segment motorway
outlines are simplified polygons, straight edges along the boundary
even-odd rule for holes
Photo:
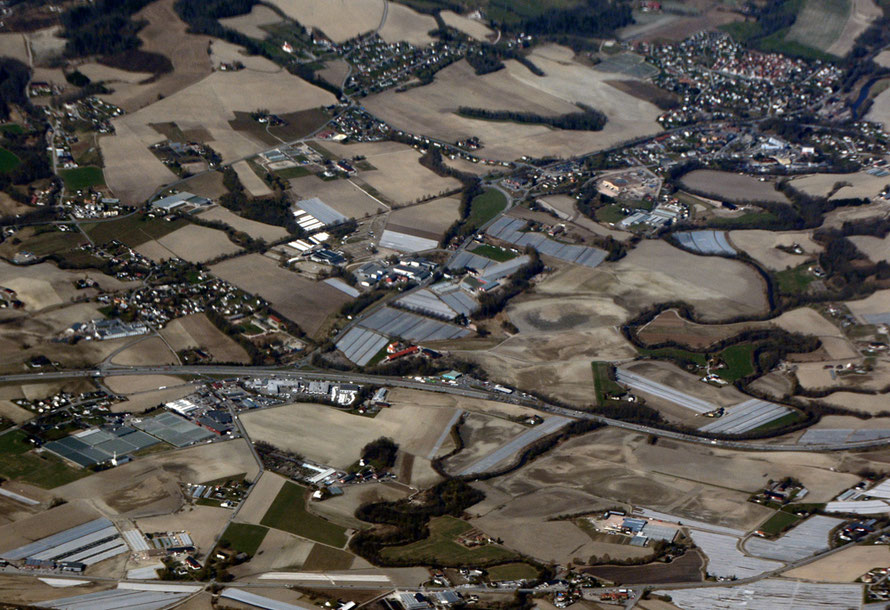
[[[788,451],[817,453],[832,451],[862,450],[890,446],[890,438],[848,442],[814,444],[780,443],[772,444],[701,436],[632,423],[554,405],[529,397],[442,384],[427,383],[409,378],[391,377],[354,373],[339,373],[267,367],[199,365],[167,366],[135,366],[131,367],[110,365],[104,367],[88,369],[5,375],[0,377],[0,383],[20,383],[84,377],[97,377],[139,375],[206,375],[240,377],[264,377],[281,376],[343,382],[374,384],[450,394],[466,397],[515,404],[539,410],[545,413],[567,417],[575,420],[586,419],[602,424],[657,437],[730,449],[749,451]]]

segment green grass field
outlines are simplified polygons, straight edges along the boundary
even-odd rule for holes
[[[471,525],[457,518],[446,516],[431,519],[429,525],[430,534],[428,538],[406,545],[385,548],[382,553],[383,557],[399,560],[420,562],[454,566],[465,565],[483,565],[487,563],[506,561],[516,558],[516,554],[498,545],[490,544],[472,548],[468,548],[455,541],[460,535],[473,529]]]
[[[278,495],[272,503],[261,521],[262,525],[278,529],[331,546],[342,548],[346,543],[345,528],[330,522],[310,513],[306,509],[306,488],[296,484],[288,482],[282,488]]]
[[[160,238],[188,224],[188,220],[180,219],[169,221],[158,218],[151,219],[137,214],[113,221],[88,224],[81,225],[96,243],[101,244],[116,239],[129,246],[134,247],[151,240]]]
[[[50,230],[38,233],[26,238],[22,242],[21,249],[28,250],[38,256],[44,256],[69,250],[88,242],[81,232],[76,230],[63,232],[58,230]]]
[[[852,8],[852,0],[806,0],[794,23],[784,37],[785,41],[799,44],[825,52],[839,39],[851,14]]]
[[[797,411],[793,411],[780,418],[764,424],[749,432],[760,433],[766,432],[792,424],[800,420],[802,415]]]
[[[470,205],[470,214],[468,218],[468,224],[476,228],[480,227],[493,218],[505,208],[507,204],[507,200],[503,193],[495,189],[488,189],[483,193],[474,198]]]
[[[615,224],[623,220],[625,216],[621,210],[622,206],[618,204],[611,204],[597,209],[595,213],[596,219],[600,222]]]
[[[24,129],[21,125],[14,123],[6,123],[4,124],[0,124],[0,133],[5,133],[20,134],[24,133]]]
[[[304,167],[298,166],[275,171],[276,175],[284,179],[290,179],[297,178],[309,175],[311,172]]]
[[[42,488],[51,489],[89,475],[90,471],[70,466],[60,458],[47,452],[39,454],[30,451],[32,446],[26,442],[26,434],[17,430],[0,436],[0,475],[11,479],[33,484]]]
[[[517,255],[511,251],[486,244],[483,244],[470,251],[476,254],[493,260],[499,262],[504,262],[515,258]]]
[[[105,183],[103,172],[101,168],[93,166],[88,166],[65,170],[59,172],[68,190],[82,190],[91,187],[104,185]]]
[[[721,378],[731,383],[748,376],[755,372],[753,361],[753,356],[754,346],[750,344],[739,344],[727,348],[716,355],[726,364],[726,368],[718,370],[717,373]]]
[[[492,567],[487,570],[490,581],[504,581],[531,580],[537,578],[538,574],[538,570],[529,564],[516,562],[518,563],[510,563]]]
[[[815,278],[809,270],[809,263],[794,268],[781,271],[775,273],[775,277],[779,290],[782,294],[795,295],[804,293]]]
[[[221,546],[227,546],[222,543],[227,542],[229,547],[239,552],[245,552],[252,556],[255,555],[257,550],[268,532],[268,528],[252,524],[236,523],[230,523],[221,538]]]
[[[784,531],[800,521],[800,517],[788,512],[778,511],[758,529],[771,536],[777,536]]]
[[[601,406],[606,402],[606,394],[620,394],[625,391],[618,383],[610,378],[609,371],[612,365],[607,362],[603,362],[593,361],[592,366],[597,404]]]
[[[21,161],[17,155],[4,148],[0,148],[0,172],[7,172],[13,170],[19,165]]]

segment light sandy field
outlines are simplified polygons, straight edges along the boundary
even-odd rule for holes
[[[833,360],[838,360],[858,358],[860,354],[842,331],[831,322],[816,311],[809,308],[801,308],[784,313],[771,322],[785,330],[819,337],[822,341],[829,358]]]
[[[281,73],[284,69],[272,61],[260,55],[247,55],[243,47],[224,41],[217,39],[213,39],[211,46],[211,59],[215,70],[222,63],[227,63],[240,62],[246,70],[256,71],[271,74]]]
[[[796,375],[802,387],[809,389],[823,389],[834,388],[840,390],[851,387],[867,390],[881,391],[890,385],[890,362],[883,360],[879,360],[874,363],[871,371],[863,375],[845,375],[832,378],[829,371],[823,367],[827,364],[847,364],[849,361],[842,361],[814,362],[805,362],[797,365]],[[889,407],[885,402],[885,408]]]
[[[527,428],[519,424],[502,419],[476,413],[471,413],[466,416],[464,423],[459,430],[465,446],[459,453],[445,461],[445,467],[448,472],[455,475],[460,474],[463,470],[523,433]]]
[[[350,72],[350,65],[345,61],[338,59],[325,61],[325,68],[317,72],[320,76],[330,83],[341,86]]]
[[[214,361],[219,362],[246,364],[250,362],[250,358],[244,349],[231,338],[223,333],[202,313],[191,315],[176,319],[166,325],[161,334],[168,344],[177,352],[192,348],[202,348],[210,353]]]
[[[389,393],[388,400],[392,405],[410,405],[421,404],[427,407],[442,407],[450,409],[459,409],[502,418],[527,417],[542,414],[538,410],[507,403],[469,398],[445,393],[429,392],[399,388],[392,388]],[[450,442],[446,441],[444,447],[450,447]]]
[[[172,531],[188,531],[199,552],[205,555],[210,552],[217,535],[222,532],[231,515],[231,510],[219,507],[187,505],[173,514],[140,519],[135,523],[143,533],[165,532]]]
[[[458,62],[439,72],[433,84],[398,93],[391,91],[366,99],[365,104],[369,110],[395,127],[451,141],[476,135],[483,141],[485,157],[497,159],[515,159],[527,154],[539,156],[554,155],[566,156],[596,150],[628,139],[659,132],[660,128],[655,121],[660,112],[655,106],[624,93],[606,83],[610,76],[573,62],[571,50],[560,47],[549,46],[535,49],[529,58],[548,76],[538,77],[516,61],[506,61],[506,69],[478,77],[465,61]],[[460,105],[497,109],[524,111],[553,115],[577,111],[579,101],[606,113],[610,121],[601,132],[555,130],[542,126],[467,119],[454,114]]]
[[[27,46],[27,41],[25,35],[21,33],[11,33],[0,33],[0,56],[11,57],[18,60],[27,65],[31,65]]]
[[[845,303],[852,313],[863,321],[862,316],[873,314],[880,314],[890,312],[890,290],[881,290],[876,292],[864,299],[853,301],[849,301]]]
[[[873,59],[874,62],[881,67],[887,68],[890,67],[890,49],[885,49],[877,54]]]
[[[738,174],[733,172],[724,172],[712,170],[696,170],[683,176],[681,180],[682,184],[691,190],[719,197],[731,201],[739,202],[752,201],[764,201],[782,203],[788,203],[787,198],[780,192],[775,190],[772,182],[762,182],[756,177]]]
[[[58,588],[44,583],[30,575],[24,576],[3,575],[0,579],[0,597],[8,604],[22,605],[26,607],[34,607],[33,605],[45,601],[69,597],[77,595],[85,595],[111,589],[116,587],[116,583],[102,583],[92,582],[72,588]]]
[[[267,73],[251,70],[243,70],[235,72],[216,72],[196,83],[137,112],[114,120],[116,135],[103,137],[100,141],[106,163],[106,181],[115,194],[128,201],[143,201],[161,184],[173,180],[173,174],[146,149],[166,138],[151,127],[152,123],[175,122],[182,130],[203,129],[209,134],[208,144],[227,161],[246,157],[267,147],[244,132],[234,131],[228,123],[235,118],[235,111],[251,112],[256,109],[258,96],[264,100],[263,105],[272,113],[293,112],[336,103],[333,95],[295,76],[283,74],[271,79]]]
[[[324,147],[334,154],[347,158],[362,154],[376,170],[358,173],[358,178],[372,187],[397,204],[411,203],[424,196],[435,195],[461,187],[460,182],[456,178],[441,177],[419,164],[421,154],[414,148],[394,142],[384,143],[362,143],[347,145],[332,143],[325,143]]]
[[[425,457],[432,449],[453,414],[451,409],[427,407],[418,405],[400,405],[385,409],[374,418],[370,419],[343,412],[331,407],[306,403],[297,404],[246,413],[240,417],[253,441],[263,440],[283,449],[299,452],[309,458],[337,468],[345,468],[357,460],[362,446],[382,436],[393,438],[403,451]]]
[[[881,239],[876,237],[859,235],[849,237],[856,247],[875,263],[882,261],[890,262],[890,238]]]
[[[0,527],[0,550],[7,551],[100,517],[99,513],[85,502],[81,501],[75,501],[47,510],[28,518],[20,520],[13,524]]]
[[[140,253],[157,261],[177,257],[195,263],[203,262],[214,259],[220,256],[237,252],[241,249],[229,240],[228,236],[222,231],[194,224],[189,224],[174,231],[155,241],[146,242],[134,248]]]
[[[227,260],[210,268],[213,274],[251,293],[261,296],[271,303],[272,307],[282,315],[294,321],[307,333],[312,335],[318,331],[330,314],[334,313],[351,298],[341,291],[322,282],[314,282],[281,267],[274,261],[260,254],[252,254]]]
[[[238,513],[237,521],[247,523],[259,524],[262,519],[287,479],[270,471],[264,471],[250,493],[247,500]]]
[[[600,556],[607,554],[614,560],[619,560],[644,557],[652,554],[652,549],[621,544],[593,541],[576,525],[570,521],[548,521],[544,522],[534,519],[529,519],[524,522],[514,519],[508,519],[496,513],[470,522],[490,536],[502,539],[504,545],[523,554],[545,561],[567,565],[575,558],[580,558],[585,561],[594,554]]]
[[[114,92],[101,97],[131,113],[138,109],[153,103],[162,97],[167,97],[184,88],[197,82],[211,72],[211,62],[206,48],[210,37],[188,34],[186,24],[180,20],[174,9],[174,0],[160,0],[150,3],[132,17],[135,22],[147,21],[147,25],[140,30],[138,35],[142,43],[140,50],[166,55],[174,67],[171,73],[161,75],[153,83],[137,84],[118,83],[114,88]]]
[[[254,479],[259,471],[246,440],[237,439],[229,441],[212,443],[148,456],[113,469],[104,471],[55,489],[54,493],[67,500],[82,499],[87,500],[102,512],[109,515],[124,514],[131,518],[138,518],[173,513],[184,504],[180,487],[182,483],[202,483],[225,477],[246,473],[248,481]]]
[[[338,43],[375,29],[380,25],[384,7],[383,0],[272,0],[272,4],[280,9],[291,18],[308,28],[316,28],[321,30],[332,40]],[[393,11],[393,5],[388,10]]]
[[[886,394],[863,394],[850,392],[838,391],[830,394],[824,398],[814,399],[810,402],[821,404],[835,405],[857,411],[861,411],[873,414],[890,411],[890,395]],[[876,420],[866,420],[874,424]]]
[[[425,46],[433,40],[429,35],[429,31],[437,29],[437,23],[431,15],[420,14],[409,7],[398,3],[389,3],[386,19],[383,27],[379,33],[384,40],[391,43],[405,41],[418,46]]]
[[[812,240],[812,233],[808,231],[800,232],[777,232],[762,230],[741,230],[729,232],[729,238],[732,244],[769,269],[782,270],[800,265],[814,257],[822,251],[822,247]],[[802,255],[791,254],[777,248],[777,246],[790,246],[794,244],[800,245],[804,251]]]
[[[163,390],[141,392],[127,396],[127,400],[113,404],[109,409],[114,413],[122,413],[126,412],[138,414],[155,408],[166,403],[185,397],[195,391],[196,387],[192,384],[181,385]]]
[[[852,10],[838,39],[827,49],[828,53],[841,57],[846,56],[852,49],[857,38],[868,29],[875,20],[881,18],[882,12],[873,0],[852,0]]]
[[[783,574],[789,578],[796,578],[816,582],[853,582],[873,568],[890,568],[890,547],[883,545],[860,545],[841,551],[836,554],[795,569],[789,571]]]
[[[423,236],[429,236],[434,239],[439,240],[450,225],[459,218],[460,199],[450,197],[435,200],[429,203],[402,208],[391,213],[387,223],[387,229],[400,232]]]
[[[246,161],[241,161],[236,163],[232,166],[241,182],[252,197],[263,197],[272,194],[272,190],[266,184],[250,167]]]
[[[205,212],[201,213],[200,217],[205,220],[222,222],[238,231],[242,231],[255,239],[262,239],[268,242],[272,242],[282,239],[288,235],[287,230],[282,227],[267,224],[244,218],[221,206],[216,206]]]
[[[798,477],[810,490],[814,502],[826,501],[858,480],[856,475],[830,471],[837,466],[838,456],[780,452],[754,454],[660,440],[656,445],[648,444],[644,435],[607,428],[568,441],[524,468],[493,482],[492,486],[514,497],[539,494],[543,490],[577,490],[605,501],[628,503],[717,524],[746,529],[754,526],[771,513],[766,508],[746,502],[748,495],[762,486],[769,478]],[[542,497],[544,502],[536,508],[527,503],[518,511],[510,511],[511,502],[498,512],[505,518],[518,518],[576,512],[571,503],[559,505]],[[700,468],[706,462],[709,468]]]
[[[277,24],[282,20],[280,16],[269,7],[261,5],[256,5],[248,14],[218,20],[223,26],[234,30],[253,38],[264,40],[268,33],[259,26]]]
[[[62,27],[57,25],[33,31],[27,34],[28,40],[33,58],[33,64],[41,64],[58,58],[62,56],[66,42],[61,36]]]
[[[235,569],[234,573],[240,577],[241,572],[252,573],[260,573],[274,570],[293,569],[301,567],[306,560],[316,543],[292,535],[280,530],[269,529],[254,558],[248,563]],[[226,606],[232,603],[226,600]]]
[[[115,364],[122,365],[139,366],[161,364],[177,364],[178,360],[175,355],[161,339],[155,336],[147,336],[133,341],[130,346],[115,355],[112,360]]]
[[[185,191],[214,200],[228,192],[223,183],[223,177],[221,172],[206,172],[192,177],[179,184],[179,188]]]
[[[384,212],[386,208],[351,181],[343,179],[324,181],[315,176],[307,176],[290,180],[291,189],[297,201],[317,197],[334,209],[348,218],[360,219],[369,215]]]
[[[851,186],[844,186],[831,196],[830,199],[863,198],[871,198],[877,196],[887,184],[887,177],[878,177],[862,172],[851,174],[813,174],[790,180],[791,186],[807,194],[824,197],[834,189],[834,185],[839,182],[851,184]],[[866,118],[871,118],[868,114]]]
[[[452,11],[442,11],[440,15],[446,24],[478,40],[485,40],[490,36],[495,33],[483,23],[481,21],[470,19],[462,15],[458,15]]]
[[[881,200],[866,206],[839,208],[826,215],[822,226],[828,228],[834,228],[841,227],[844,222],[886,217],[890,212],[890,202]]]
[[[403,486],[397,486],[386,484],[364,484],[343,486],[344,495],[330,498],[322,502],[311,502],[308,506],[310,511],[327,518],[332,521],[355,529],[366,528],[371,525],[361,521],[354,516],[357,509],[362,505],[368,503],[386,501],[396,501],[407,496],[409,490]]]
[[[115,393],[126,395],[156,390],[160,388],[168,388],[182,385],[186,383],[182,378],[165,375],[125,375],[123,376],[110,376],[104,379],[104,384]]]
[[[573,219],[577,217],[579,213],[576,207],[577,202],[575,198],[568,195],[550,195],[552,196],[541,197],[538,202],[548,207],[553,209],[565,219]]]
[[[95,270],[85,271],[75,271],[63,270],[50,263],[43,263],[21,267],[0,261],[0,286],[16,291],[18,299],[25,303],[25,311],[32,312],[73,300],[78,297],[97,295],[94,289],[77,290],[74,284],[80,278],[91,278],[98,282],[101,289],[105,291],[121,290],[133,284],[122,282]]]
[[[34,413],[18,406],[10,400],[0,400],[0,417],[11,421],[16,424],[22,423],[34,417]]]
[[[138,83],[153,77],[152,73],[148,73],[134,72],[122,70],[94,62],[90,62],[79,66],[78,70],[88,77],[91,81],[98,82],[103,82],[111,84],[120,82],[123,83]]]
[[[51,499],[51,494],[45,490],[41,490],[42,494],[35,493],[35,488],[28,486],[24,489],[22,484],[7,481],[2,485],[3,489],[13,493],[17,493],[33,500],[44,503],[37,505],[28,505],[4,496],[0,496],[0,526],[28,518],[42,511]]]

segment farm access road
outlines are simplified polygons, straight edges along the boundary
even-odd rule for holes
[[[730,449],[749,451],[780,451],[817,452],[859,450],[890,446],[890,438],[863,441],[801,445],[792,443],[780,444],[770,444],[701,436],[632,423],[554,405],[532,398],[503,393],[442,384],[432,384],[407,378],[379,376],[373,375],[302,371],[270,367],[234,366],[186,366],[110,366],[103,368],[17,374],[0,376],[0,383],[21,383],[83,377],[96,377],[144,375],[211,375],[269,377],[274,376],[357,383],[367,383],[457,395],[466,397],[520,405],[551,414],[578,420],[589,420],[602,424],[658,437]]]

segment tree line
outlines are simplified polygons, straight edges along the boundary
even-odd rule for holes
[[[458,115],[468,118],[496,121],[506,121],[524,124],[538,124],[566,130],[593,131],[599,131],[603,129],[608,120],[605,114],[591,107],[579,104],[582,111],[563,114],[556,116],[544,116],[536,113],[505,110],[492,110],[463,106],[458,107]]]

